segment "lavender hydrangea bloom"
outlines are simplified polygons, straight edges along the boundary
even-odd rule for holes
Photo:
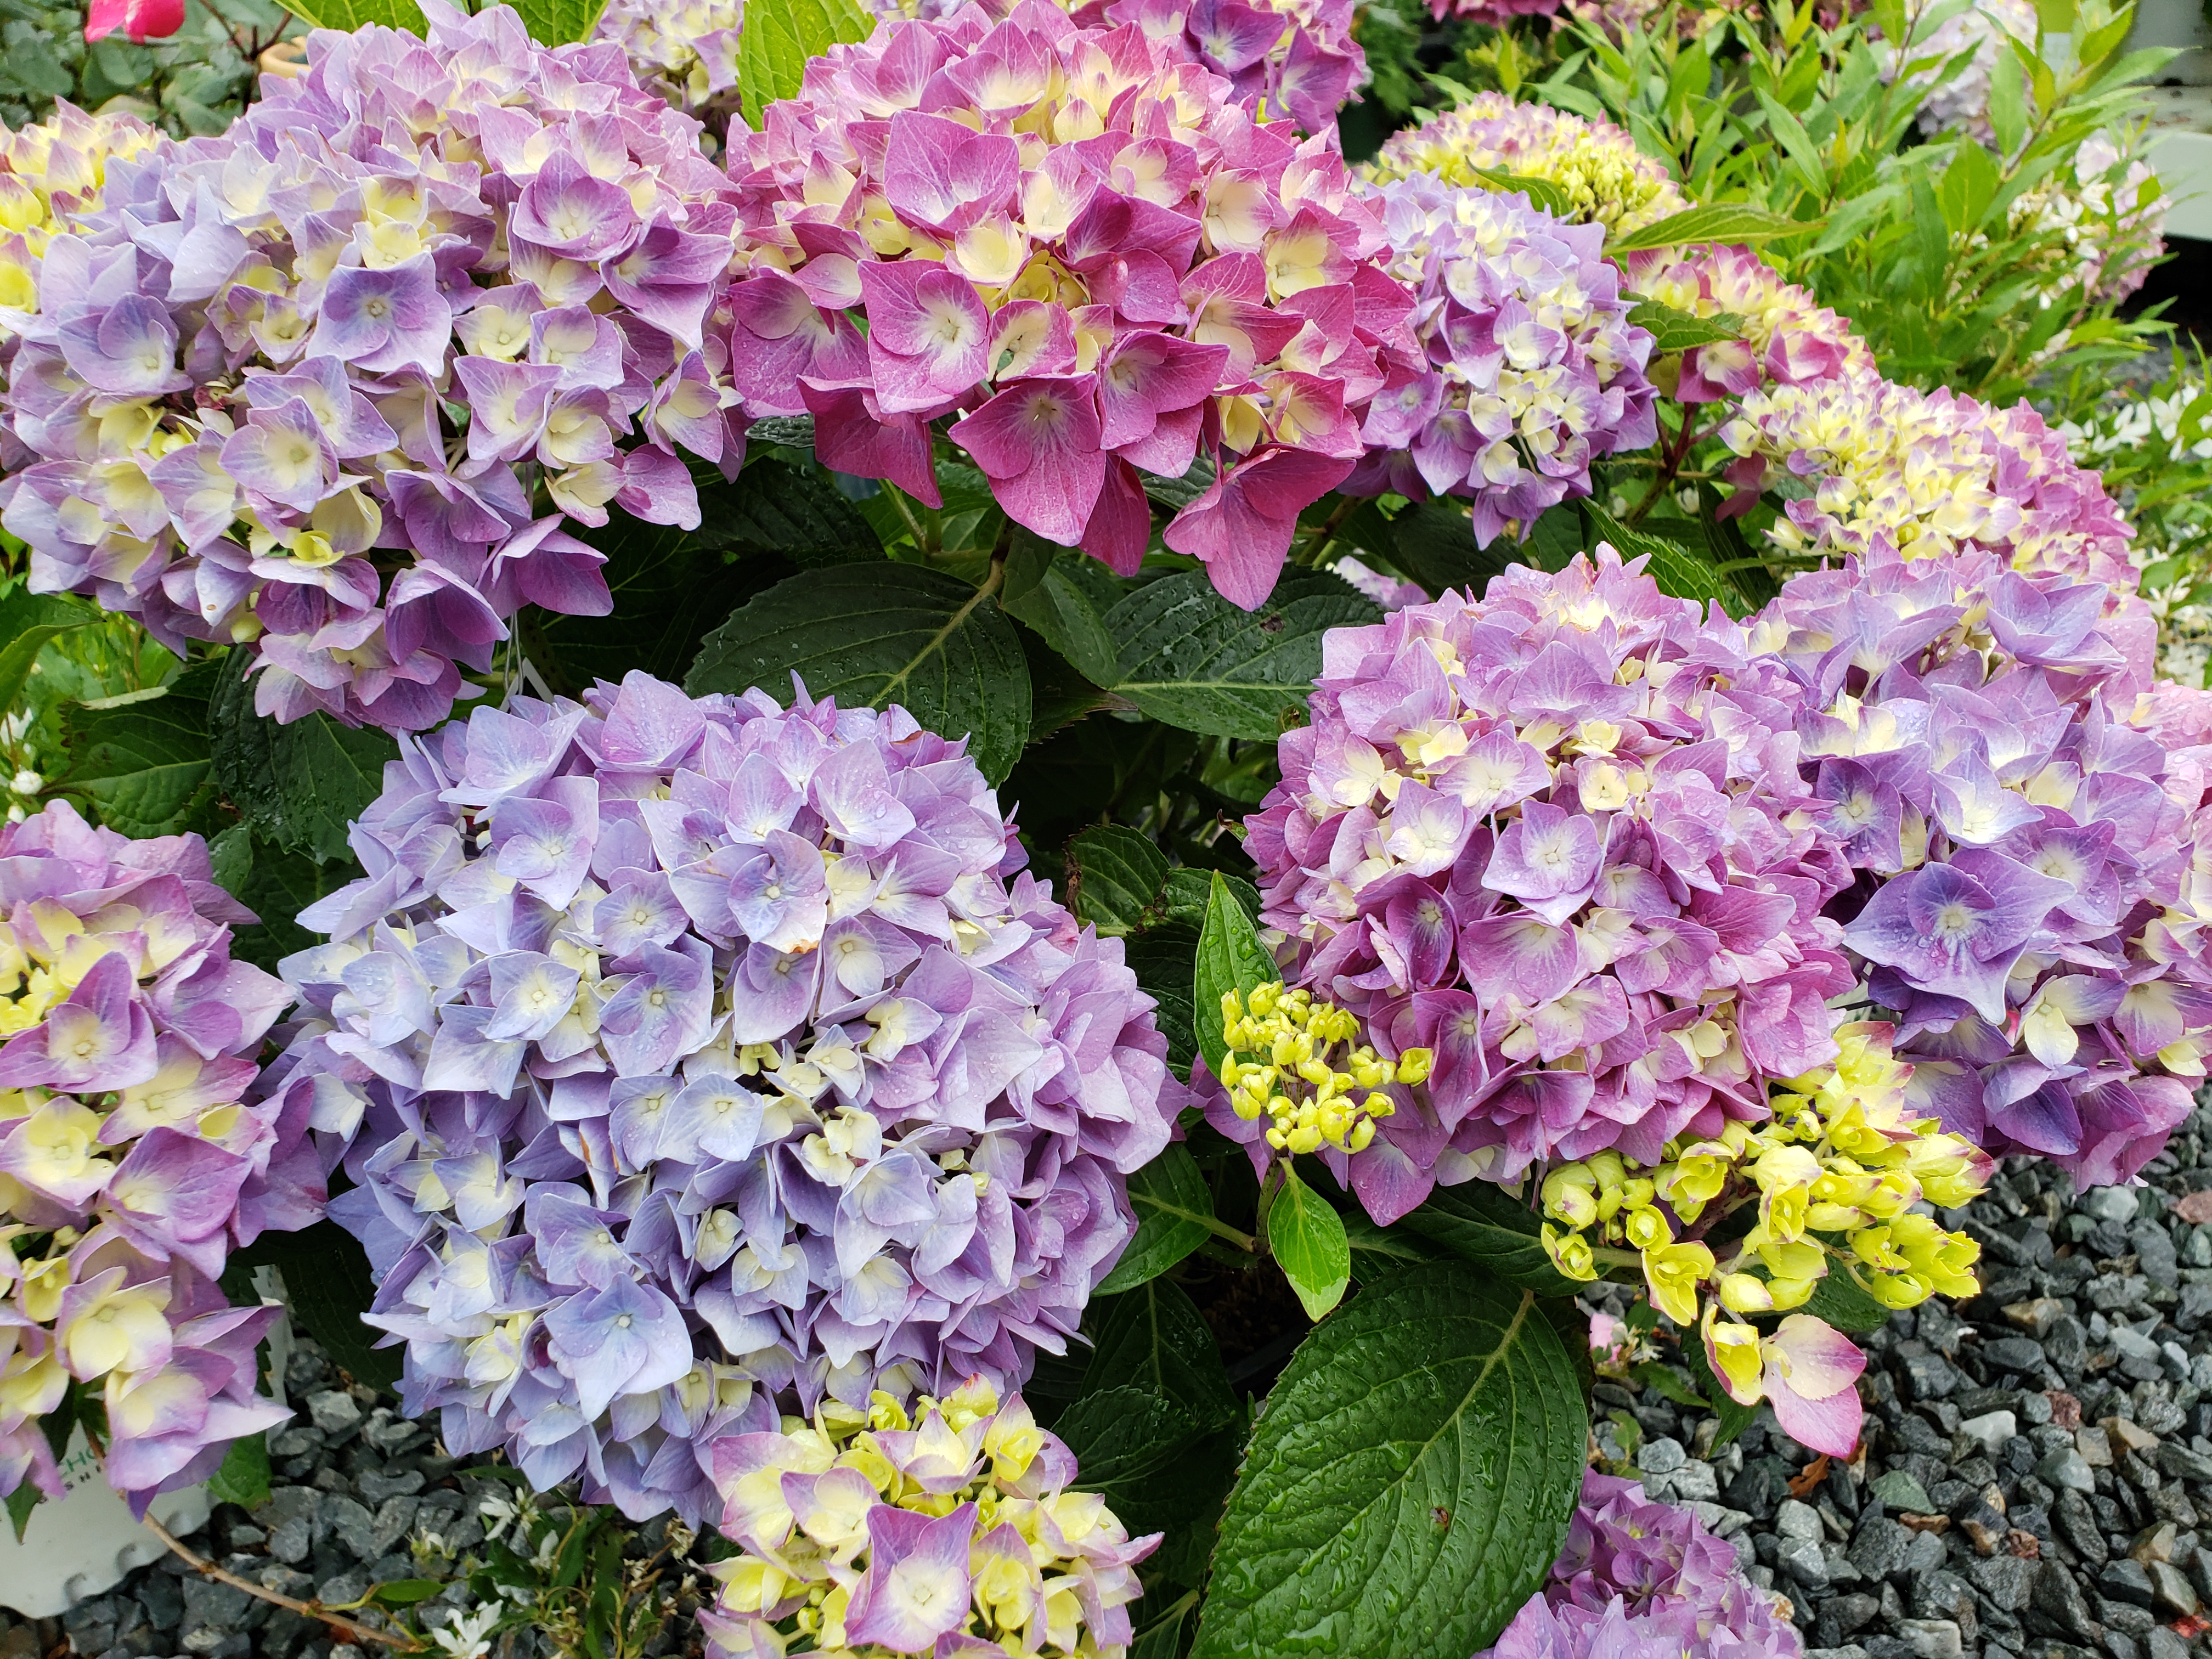
[[[229,957],[229,927],[253,918],[213,883],[208,848],[197,835],[138,841],[88,825],[65,802],[0,830],[0,1496],[30,1480],[52,1497],[63,1490],[40,1418],[58,1407],[69,1383],[99,1385],[108,1422],[106,1474],[140,1512],[155,1494],[207,1478],[234,1440],[283,1420],[286,1412],[256,1394],[255,1351],[272,1314],[230,1307],[216,1285],[229,1251],[268,1231],[305,1227],[320,1215],[325,1188],[303,1103],[246,1102],[263,1036],[290,1000],[279,980]]]
[[[1602,228],[1565,222],[1528,205],[1527,198],[1448,185],[1419,173],[1377,191],[1393,254],[1390,272],[1417,294],[1413,322],[1425,359],[1395,365],[1369,406],[1361,430],[1369,451],[1343,489],[1352,494],[1455,495],[1472,498],[1475,540],[1485,546],[1510,525],[1522,533],[1547,507],[1589,494],[1591,462],[1656,440],[1656,390],[1644,374],[1653,337],[1630,324],[1619,270],[1601,257]]]
[[[707,325],[732,255],[733,191],[699,149],[700,125],[639,88],[612,45],[538,48],[505,7],[469,17],[431,0],[428,41],[383,27],[311,35],[305,73],[278,81],[224,133],[110,159],[103,198],[48,240],[0,401],[13,434],[35,461],[6,483],[4,524],[31,544],[33,587],[88,592],[179,651],[192,638],[250,645],[259,711],[288,720],[319,708],[349,722],[417,731],[444,720],[526,603],[566,614],[605,614],[611,604],[598,553],[563,526],[605,524],[613,506],[652,522],[694,526],[700,509],[683,451],[734,467],[743,448],[724,411],[734,400]]]
[[[2203,752],[2185,747],[2197,723],[2172,696],[2142,699],[2142,730],[2129,723],[2149,668],[2133,639],[2112,628],[2103,585],[2007,569],[1994,553],[1961,552],[1907,561],[1881,548],[1838,569],[1793,576],[1760,625],[1808,695],[1796,725],[1819,821],[1844,843],[1860,880],[1838,909],[1873,1003],[1899,1012],[1898,1056],[1913,1062],[1914,1103],[1990,1151],[2050,1156],[2084,1185],[2124,1182],[2151,1158],[2186,1110],[2212,1046],[2212,967],[2198,942]]]
[[[1734,1547],[1711,1534],[1688,1510],[1647,1500],[1639,1484],[1590,1472],[1584,1475],[1581,1500],[1567,1541],[1545,1588],[1524,1605],[1495,1644],[1475,1659],[1796,1659],[1804,1653],[1802,1638],[1773,1595],[1752,1583],[1741,1571]]]
[[[442,1410],[450,1448],[502,1446],[540,1487],[571,1478],[639,1517],[673,1507],[695,1524],[712,1495],[704,1449],[716,1436],[775,1428],[777,1395],[862,1403],[878,1385],[902,1396],[979,1376],[1018,1387],[1041,1348],[1058,1352],[1134,1227],[1122,1179],[1163,1148],[1173,1108],[1163,1039],[1116,941],[1097,939],[1027,874],[1016,836],[972,761],[903,714],[804,702],[787,713],[763,692],[700,699],[639,673],[576,702],[524,700],[405,744],[353,838],[367,874],[302,915],[331,939],[283,964],[310,1011],[270,1076],[273,1098],[333,1135],[354,1186],[331,1210],[366,1246],[380,1280],[372,1322],[406,1341],[410,1411]]]
[[[1435,1071],[1349,1164],[1350,1183],[1379,1221],[1395,1220],[1442,1181],[1515,1178],[1534,1163],[1613,1148],[1651,1165],[1669,1138],[1765,1118],[1767,1079],[1797,1075],[1834,1056],[1826,1000],[1854,982],[1821,906],[1851,878],[1836,842],[1809,821],[1814,793],[1798,775],[1800,687],[1743,626],[1662,595],[1650,580],[1604,546],[1556,575],[1515,568],[1478,604],[1456,594],[1327,638],[1309,726],[1285,734],[1279,748],[1284,780],[1249,824],[1248,847],[1262,870],[1266,921],[1291,936],[1295,981],[1364,1018],[1370,1042],[1387,1054],[1431,1048]],[[1251,1134],[1217,1095],[1213,1121],[1239,1139]]]

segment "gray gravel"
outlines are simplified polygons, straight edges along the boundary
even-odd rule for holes
[[[1632,1456],[1652,1494],[1687,1503],[1735,1546],[1752,1577],[1787,1595],[1814,1659],[2203,1659],[2212,1649],[2199,1632],[2212,1612],[2212,1230],[2172,1213],[2177,1199],[2212,1187],[2212,1112],[2201,1107],[2136,1187],[2076,1193],[2048,1162],[2013,1159],[1982,1200],[1943,1218],[1982,1242],[1984,1293],[1965,1304],[1931,1304],[1862,1339],[1872,1361],[1860,1389],[1869,1409],[1863,1464],[1805,1480],[1813,1455],[1779,1433],[1767,1412],[1737,1441],[1716,1451],[1714,1419],[1616,1383],[1600,1383],[1597,1412],[1632,1417],[1632,1431],[1600,1423],[1601,1449]]]

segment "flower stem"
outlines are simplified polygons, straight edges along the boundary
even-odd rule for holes
[[[423,1650],[422,1642],[402,1632],[398,1634],[366,1626],[323,1608],[319,1603],[301,1601],[269,1589],[219,1567],[200,1557],[166,1529],[149,1512],[143,1519],[144,1525],[171,1550],[199,1573],[247,1594],[320,1622],[358,1639],[379,1643],[406,1653]]]

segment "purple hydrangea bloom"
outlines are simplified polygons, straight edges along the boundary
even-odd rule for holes
[[[763,692],[699,699],[636,672],[577,702],[520,700],[404,746],[353,837],[367,875],[302,915],[331,941],[283,964],[309,1010],[270,1075],[271,1097],[331,1133],[354,1186],[331,1210],[366,1246],[380,1282],[371,1321],[405,1341],[410,1411],[441,1410],[449,1448],[502,1446],[540,1487],[574,1477],[635,1516],[674,1507],[696,1524],[712,1493],[704,1449],[719,1434],[774,1429],[779,1395],[803,1406],[952,1386],[973,1375],[1018,1387],[1042,1348],[1058,1352],[1134,1228],[1123,1179],[1164,1147],[1173,1109],[1162,1038],[1117,941],[1096,938],[1026,873],[1016,835],[971,760],[904,714],[805,702],[787,713]]]
[[[1816,819],[1843,842],[1859,880],[1834,908],[1873,1003],[1899,1014],[1896,1054],[1914,1063],[1913,1102],[1990,1151],[2051,1157],[2085,1186],[2130,1180],[2186,1112],[2212,1047],[2212,967],[2199,942],[2197,860],[2203,832],[2201,716],[2172,694],[2143,700],[2141,730],[2130,722],[2149,666],[2104,584],[2008,568],[1996,553],[1970,550],[1905,560],[1880,546],[1838,569],[1793,576],[1759,625],[1807,695],[1796,726]]]
[[[1799,774],[1801,687],[1746,627],[1661,593],[1649,577],[1603,546],[1556,575],[1515,568],[1478,604],[1456,594],[1328,636],[1309,724],[1281,739],[1282,782],[1249,824],[1248,848],[1261,867],[1267,923],[1290,936],[1288,977],[1360,1016],[1378,1050],[1431,1049],[1435,1069],[1349,1164],[1350,1182],[1379,1221],[1417,1206],[1438,1180],[1516,1179],[1533,1164],[1613,1149],[1650,1166],[1670,1139],[1765,1118],[1767,1080],[1796,1076],[1834,1057],[1828,1000],[1854,983],[1824,904],[1851,878],[1837,842],[1814,822],[1814,793]],[[1253,1136],[1217,1094],[1216,1122],[1241,1140]]]
[[[208,848],[198,835],[137,841],[89,824],[59,801],[33,818],[0,827],[0,1496],[29,1480],[51,1497],[63,1491],[40,1418],[58,1407],[69,1383],[99,1385],[107,1419],[106,1476],[140,1512],[155,1494],[207,1478],[234,1440],[285,1419],[284,1409],[257,1395],[254,1352],[272,1313],[230,1308],[216,1284],[230,1250],[268,1231],[302,1228],[320,1216],[325,1190],[305,1102],[246,1102],[264,1035],[291,1000],[281,981],[229,957],[230,926],[254,920],[213,882]]]
[[[1545,1588],[1523,1606],[1494,1645],[1475,1659],[1796,1659],[1804,1653],[1802,1639],[1778,1599],[1745,1577],[1732,1545],[1711,1534],[1688,1510],[1647,1500],[1639,1484],[1590,1472],[1584,1476],[1581,1498],[1565,1547]]]
[[[733,253],[734,191],[700,150],[700,125],[639,88],[616,46],[536,46],[505,7],[469,17],[431,0],[428,41],[383,27],[311,35],[304,74],[278,81],[226,131],[111,161],[102,202],[50,239],[1,399],[11,435],[33,459],[6,487],[4,524],[31,544],[34,588],[88,592],[179,651],[193,638],[250,646],[259,711],[288,720],[319,708],[349,722],[416,731],[444,720],[526,604],[586,616],[611,608],[599,554],[564,526],[606,524],[612,506],[655,523],[696,526],[700,507],[683,451],[732,468],[742,456],[721,345],[708,331]]]
[[[1486,546],[1510,525],[1522,537],[1545,508],[1590,493],[1590,463],[1616,452],[1647,447],[1656,440],[1656,389],[1644,374],[1653,337],[1630,323],[1620,270],[1602,256],[1603,228],[1562,221],[1529,205],[1527,197],[1447,185],[1419,173],[1377,191],[1392,253],[1389,271],[1417,295],[1413,322],[1425,356],[1397,363],[1369,406],[1360,431],[1369,450],[1344,488],[1351,494],[1454,495],[1472,499],[1475,541]]]

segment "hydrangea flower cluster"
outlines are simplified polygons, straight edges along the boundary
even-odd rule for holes
[[[1369,452],[1344,488],[1351,494],[1453,495],[1471,498],[1474,540],[1485,547],[1510,525],[1522,534],[1547,507],[1589,494],[1592,461],[1656,441],[1656,389],[1644,375],[1653,337],[1629,323],[1618,269],[1602,257],[1601,228],[1563,222],[1530,206],[1525,195],[1504,196],[1419,175],[1384,185],[1377,194],[1392,253],[1389,270],[1416,295],[1413,321],[1425,357],[1396,368],[1369,407],[1361,431]]]
[[[2021,194],[2008,211],[2008,228],[2014,238],[2059,237],[2067,252],[2042,302],[2054,305],[2075,286],[2084,290],[2092,302],[2116,303],[2136,293],[2166,251],[2162,234],[2168,202],[2153,167],[2132,146],[2125,155],[2107,131],[2091,134],[2061,169]]]
[[[638,88],[614,46],[537,47],[504,7],[468,17],[430,0],[430,41],[383,27],[312,35],[305,75],[277,82],[226,132],[108,164],[105,205],[46,249],[39,301],[7,378],[6,412],[40,462],[11,481],[4,525],[31,544],[35,588],[86,592],[181,652],[186,638],[252,643],[258,709],[287,720],[319,708],[350,722],[416,730],[441,720],[525,603],[578,615],[610,608],[599,553],[562,531],[567,520],[604,525],[611,502],[651,522],[696,525],[697,499],[678,446],[709,460],[735,459],[718,352],[705,327],[732,255],[728,182],[698,153],[698,125]]]
[[[787,1419],[780,1432],[744,1433],[718,1443],[714,1454],[717,1484],[726,1502],[720,1526],[741,1553],[712,1569],[724,1585],[716,1607],[702,1614],[710,1659],[772,1659],[794,1641],[857,1659],[912,1654],[1023,1659],[1048,1653],[1116,1659],[1133,1636],[1127,1607],[1141,1592],[1133,1568],[1159,1545],[1158,1534],[1133,1540],[1098,1495],[1073,1490],[1078,1464],[1063,1443],[1039,1427],[1018,1395],[1006,1400],[978,1376],[939,1401],[923,1395],[909,1410],[882,1391],[859,1408],[825,1400],[811,1423]]]
[[[1284,112],[1306,133],[1330,131],[1342,106],[1368,78],[1365,54],[1352,33],[1357,7],[1351,0],[1087,0],[1069,9],[1086,26],[1135,25],[1149,38],[1166,42],[1189,60],[1231,80],[1239,101],[1274,112]]]
[[[1929,136],[1961,129],[1985,145],[1995,147],[1995,137],[1989,116],[1991,78],[2001,68],[2015,64],[2009,40],[2034,46],[2039,27],[2033,0],[1975,0],[1951,15],[1923,39],[1915,40],[1909,49],[1910,59],[1929,64],[1908,82],[1916,89],[1929,88],[1916,118],[1923,134]],[[1900,70],[1900,55],[1892,45],[1879,43],[1883,82],[1893,83]],[[1970,51],[1973,55],[1960,72],[1946,79],[1942,71],[1952,60]]]
[[[1544,1246],[1563,1274],[1589,1280],[1605,1266],[1639,1262],[1653,1306],[1682,1327],[1701,1329],[1715,1374],[1740,1404],[1769,1401],[1784,1431],[1806,1446],[1847,1457],[1857,1442],[1860,1402],[1849,1387],[1863,1362],[1842,1358],[1835,1332],[1817,1318],[1794,1316],[1765,1337],[1741,1316],[1802,1307],[1821,1279],[1839,1269],[1887,1307],[1913,1308],[1933,1294],[1972,1297],[1979,1245],[1911,1209],[1922,1200],[1958,1208],[1985,1187],[1995,1161],[1971,1143],[1907,1108],[1909,1067],[1892,1057],[1889,1026],[1864,1023],[1838,1030],[1838,1061],[1771,1097],[1771,1121],[1758,1128],[1731,1121],[1715,1139],[1669,1142],[1662,1163],[1646,1168],[1612,1153],[1552,1166],[1541,1184]],[[1717,1250],[1705,1241],[1727,1214],[1755,1202],[1757,1220]]]
[[[1740,492],[1730,506],[1746,510],[1760,489],[1785,486],[1792,497],[1769,533],[1778,544],[1797,554],[1851,554],[1883,544],[1914,559],[1972,548],[1993,551],[2018,569],[2103,582],[2124,594],[2136,586],[2129,529],[2096,473],[2075,465],[2062,440],[2026,401],[2008,409],[1992,408],[1944,388],[1929,393],[1862,372],[1752,392],[1718,435],[1738,457],[1727,473]]]
[[[577,702],[521,700],[406,744],[353,837],[368,874],[301,915],[331,941],[283,964],[309,1012],[270,1080],[273,1097],[341,1139],[353,1188],[330,1208],[363,1242],[380,1281],[371,1322],[404,1339],[410,1412],[443,1408],[446,1443],[457,1452],[501,1445],[540,1488],[574,1477],[637,1517],[673,1507],[695,1524],[710,1492],[704,1448],[719,1434],[774,1425],[774,1394],[864,1403],[873,1389],[943,1388],[976,1374],[1010,1389],[1075,1330],[1090,1291],[1134,1231],[1123,1181],[1166,1143],[1165,1045],[1118,943],[1085,930],[1027,873],[1018,842],[973,762],[903,714],[805,702],[787,713],[763,692],[701,699],[638,672]]]
[[[1386,1057],[1419,1045],[1434,1052],[1434,1073],[1349,1164],[1350,1184],[1384,1224],[1420,1203],[1437,1180],[1515,1179],[1536,1162],[1613,1150],[1649,1166],[1676,1137],[1714,1138],[1729,1121],[1764,1119],[1767,1079],[1800,1076],[1835,1057],[1826,1000],[1854,982],[1821,906],[1851,878],[1834,845],[1803,818],[1813,793],[1798,777],[1796,682],[1738,623],[1662,594],[1643,570],[1603,546],[1556,575],[1514,567],[1477,603],[1455,594],[1327,636],[1309,725],[1280,740],[1281,782],[1249,823],[1248,848],[1262,871],[1265,921],[1291,938],[1296,981],[1356,1014]]]
[[[137,841],[88,824],[61,802],[0,829],[0,1495],[28,1480],[51,1497],[63,1490],[40,1418],[58,1408],[71,1383],[97,1391],[106,1412],[106,1478],[141,1510],[155,1493],[207,1478],[233,1439],[264,1430],[288,1414],[257,1393],[256,1350],[272,1314],[230,1307],[216,1285],[229,1251],[268,1231],[305,1227],[319,1217],[325,1191],[303,1106],[246,1102],[263,1036],[290,999],[279,980],[229,957],[229,926],[254,919],[214,884],[207,846],[197,835]]]
[[[7,313],[38,312],[39,272],[52,236],[76,232],[101,204],[108,163],[128,160],[160,143],[161,133],[127,111],[88,114],[62,99],[50,119],[13,132],[0,126],[0,345],[16,338],[20,327]],[[14,435],[0,430],[0,444]]]
[[[1407,295],[1376,266],[1383,231],[1327,139],[1296,143],[1286,123],[1255,122],[1230,82],[1135,28],[1084,29],[1047,0],[1025,0],[1001,23],[972,4],[943,24],[902,23],[810,63],[802,97],[770,106],[763,130],[731,148],[752,273],[732,288],[732,375],[749,415],[814,415],[817,453],[827,465],[890,482],[936,506],[930,421],[958,410],[950,437],[989,478],[1000,507],[1037,535],[1133,572],[1152,533],[1140,472],[1181,477],[1202,450],[1219,462],[1216,480],[1167,527],[1168,545],[1205,562],[1218,590],[1249,610],[1272,591],[1301,509],[1343,481],[1363,451],[1358,414],[1384,380],[1383,352],[1411,352]]]
[[[1574,220],[1602,225],[1609,236],[1626,234],[1663,219],[1691,205],[1661,163],[1642,153],[1627,132],[1609,122],[1588,120],[1544,105],[1515,103],[1504,94],[1486,92],[1388,138],[1375,160],[1361,167],[1362,176],[1377,184],[1426,173],[1450,185],[1480,185],[1481,173],[1502,173],[1546,179],[1566,192]]]
[[[2102,585],[2009,570],[1988,552],[1907,561],[1879,549],[1839,568],[1793,576],[1761,625],[1808,694],[1797,730],[1820,822],[1861,873],[1842,939],[1865,968],[1867,996],[1898,1016],[1898,1056],[1913,1062],[1911,1102],[1991,1152],[2039,1153],[2060,1163],[2081,1186],[2129,1181],[2186,1112],[2212,1043],[2212,968],[2196,945],[2202,769],[2123,721],[2147,681],[2148,642],[2114,637]]]
[[[640,85],[659,94],[673,108],[696,117],[720,139],[739,112],[738,55],[744,0],[608,0],[593,37],[620,47]]]
[[[1628,254],[1626,262],[1627,293],[1703,319],[1729,313],[1743,319],[1742,338],[1692,348],[1684,352],[1672,395],[1680,403],[1694,405],[1744,395],[1763,385],[1794,385],[1875,371],[1874,356],[1847,321],[1741,246],[1713,246],[1682,253],[1657,250]]]
[[[1649,1501],[1638,1483],[1587,1472],[1565,1547],[1543,1589],[1522,1608],[1493,1646],[1476,1659],[1802,1659],[1804,1645],[1784,1604],[1744,1577],[1733,1545],[1709,1533],[1688,1510]]]

